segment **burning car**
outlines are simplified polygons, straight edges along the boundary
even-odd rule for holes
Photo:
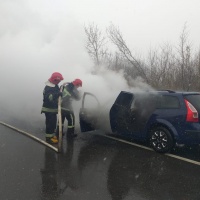
[[[162,153],[170,152],[176,144],[196,145],[200,144],[200,120],[199,116],[200,108],[200,92],[179,92],[168,90],[164,91],[132,92],[121,91],[110,109],[109,116],[110,126],[113,133],[133,139],[149,143],[152,148],[157,152]],[[94,108],[85,107],[87,96],[93,97],[96,102],[96,108],[100,106],[97,98],[92,93],[84,93],[82,101],[82,106],[79,114],[81,131],[84,132],[94,130],[98,128],[99,112]]]

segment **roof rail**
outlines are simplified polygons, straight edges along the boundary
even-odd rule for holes
[[[158,90],[161,91],[165,91],[171,93],[175,93],[175,91],[171,90]]]

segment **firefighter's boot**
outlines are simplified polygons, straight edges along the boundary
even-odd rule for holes
[[[77,134],[74,133],[74,127],[72,128],[68,128],[67,133],[67,138],[71,139],[77,137]]]
[[[52,136],[54,137],[46,137],[46,142],[50,144],[57,144],[58,142],[58,140],[56,136]]]

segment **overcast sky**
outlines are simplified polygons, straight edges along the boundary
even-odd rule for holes
[[[6,112],[11,110],[13,115],[21,116],[39,117],[42,103],[42,91],[44,87],[44,83],[50,76],[55,71],[62,73],[66,81],[71,81],[76,78],[83,79],[83,86],[82,91],[96,92],[99,97],[106,96],[109,98],[111,93],[115,94],[122,89],[126,89],[127,85],[120,74],[116,74],[103,72],[102,75],[96,76],[91,74],[93,64],[88,55],[85,49],[85,45],[86,37],[84,31],[84,25],[91,23],[95,23],[102,31],[112,23],[116,26],[118,26],[131,50],[142,55],[148,50],[167,42],[173,45],[178,45],[179,36],[186,22],[189,33],[189,37],[195,48],[198,48],[200,43],[200,27],[199,23],[200,15],[200,0],[91,0],[0,0],[0,67],[1,77],[0,82],[1,86],[1,111]],[[17,114],[21,111],[21,115]]]

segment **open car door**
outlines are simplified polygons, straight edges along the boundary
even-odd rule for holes
[[[97,126],[98,119],[100,108],[100,104],[96,96],[91,93],[85,92],[82,99],[82,106],[80,109],[79,115],[80,125],[81,132],[84,132],[96,130]]]

